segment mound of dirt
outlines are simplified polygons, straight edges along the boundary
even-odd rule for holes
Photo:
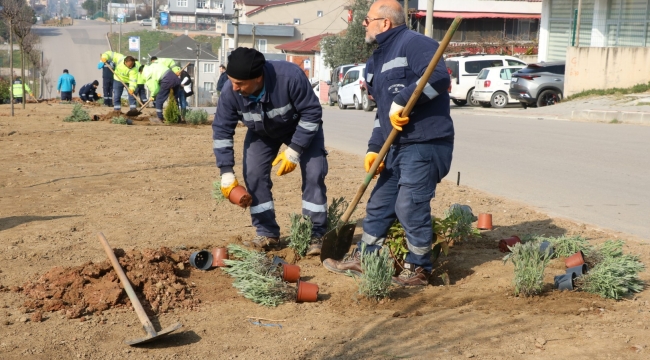
[[[117,276],[109,260],[98,263],[89,262],[83,265],[69,268],[56,267],[34,280],[27,281],[21,288],[12,289],[21,292],[29,298],[24,305],[28,311],[41,311],[50,312],[63,310],[68,318],[76,318],[112,308],[132,307],[128,297],[120,285]],[[150,315],[167,312],[176,308],[193,309],[198,305],[199,301],[195,296],[193,289],[189,287],[185,280],[190,274],[188,259],[190,252],[182,251],[175,253],[168,248],[162,246],[159,250],[147,249],[125,253],[122,249],[115,249],[115,253],[143,306]]]

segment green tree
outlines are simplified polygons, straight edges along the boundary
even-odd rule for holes
[[[351,9],[353,13],[353,19],[348,25],[347,31],[343,34],[329,36],[324,38],[321,42],[321,46],[325,53],[324,60],[327,65],[333,68],[340,65],[350,63],[365,63],[377,46],[365,43],[365,28],[362,23],[370,7],[371,2],[367,0],[354,0]]]
[[[97,2],[98,1],[91,0],[87,0],[82,4],[82,8],[88,11],[89,16],[91,16],[95,14],[98,11],[99,5]]]

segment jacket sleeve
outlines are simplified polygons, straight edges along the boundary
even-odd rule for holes
[[[60,76],[57,83],[57,91],[60,91],[62,83],[62,79]]]
[[[220,170],[221,175],[228,172],[233,172],[234,163],[234,135],[237,124],[242,118],[241,111],[239,111],[234,92],[231,89],[223,92],[218,101],[217,111],[212,125],[213,133],[213,149],[216,159],[216,165]]]
[[[416,74],[421,77],[424,73],[439,46],[438,42],[423,36],[415,36],[405,48],[409,68]],[[432,100],[441,93],[446,92],[450,84],[450,78],[443,60],[441,59],[436,66],[416,104],[420,104],[428,102]],[[393,101],[399,105],[405,106],[418,85],[418,81],[404,88],[394,97]]]
[[[134,68],[130,69],[128,73],[129,79],[129,89],[133,90],[134,92],[137,87],[138,73],[138,72],[134,65]]]
[[[301,154],[304,149],[308,147],[322,124],[322,106],[317,98],[309,81],[302,71],[297,68],[296,75],[290,80],[289,84],[288,95],[299,117],[299,121],[289,146],[294,150]]]
[[[71,76],[71,82],[70,82],[73,88],[76,86],[76,82],[74,78],[74,77]]]
[[[367,152],[372,152],[379,153],[384,142],[383,135],[381,131],[380,122],[377,113],[374,120],[374,125],[372,133],[368,144],[368,148]]]
[[[158,82],[155,79],[151,78],[146,82],[146,87],[149,89],[150,93],[150,97],[155,97],[158,93],[160,89]]]

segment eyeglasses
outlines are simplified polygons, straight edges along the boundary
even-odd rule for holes
[[[387,18],[371,18],[367,16],[366,16],[363,21],[362,23],[366,26],[368,26],[370,22],[377,20],[383,20]]]

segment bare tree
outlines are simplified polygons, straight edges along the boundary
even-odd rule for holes
[[[11,116],[14,117],[14,113],[13,80],[13,33],[13,26],[17,21],[21,13],[24,6],[26,6],[24,0],[4,0],[2,5],[2,9],[0,12],[0,16],[8,22],[9,38],[9,44],[10,79],[11,87],[12,91],[10,91],[11,111]]]
[[[21,75],[23,92],[22,103],[22,107],[24,110],[26,104],[25,83],[25,60],[26,54],[30,51],[34,43],[34,37],[31,32],[32,28],[33,10],[24,4],[13,23],[13,31],[17,38],[21,52]],[[27,50],[26,47],[30,47]]]

